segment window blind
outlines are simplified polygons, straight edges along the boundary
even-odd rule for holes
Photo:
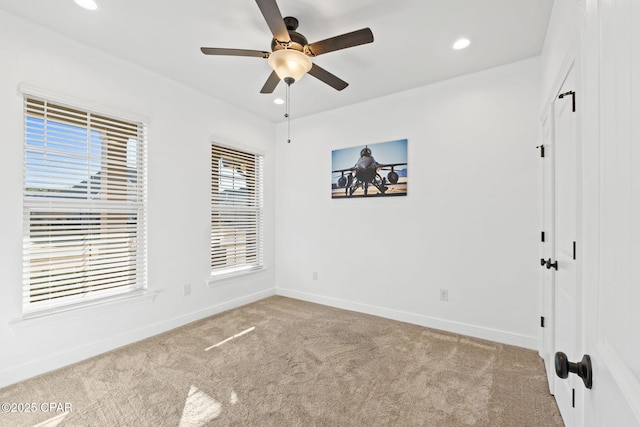
[[[146,186],[145,155],[146,140],[144,124],[122,120],[33,97],[25,96],[24,155],[23,307],[25,312],[44,310],[138,290],[146,287]]]
[[[263,265],[262,252],[263,214],[262,171],[262,156],[219,145],[212,144],[211,206],[211,266],[213,279],[223,277],[241,272],[260,269]]]

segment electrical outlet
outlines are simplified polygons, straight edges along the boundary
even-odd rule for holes
[[[191,293],[191,284],[185,284],[183,290],[184,297],[185,296],[189,296]]]
[[[313,272],[312,275],[312,280],[317,281],[318,279],[318,272]]]
[[[448,290],[444,289],[440,289],[440,300],[443,301],[448,301]]]

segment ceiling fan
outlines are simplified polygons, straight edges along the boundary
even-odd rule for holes
[[[275,0],[255,0],[273,36],[271,44],[271,52],[256,50],[201,47],[202,54],[211,55],[259,57],[267,59],[273,70],[260,92],[265,93],[272,93],[281,79],[289,86],[307,73],[311,75],[339,91],[347,87],[348,83],[312,62],[310,58],[330,52],[373,42],[373,34],[369,27],[309,44],[304,36],[296,31],[299,21],[293,17],[287,17],[283,18]]]

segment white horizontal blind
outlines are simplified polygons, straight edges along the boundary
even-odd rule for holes
[[[146,214],[145,127],[142,123],[130,122],[54,103],[26,95],[25,100],[24,200],[23,263],[23,305],[25,313],[54,308],[138,290],[146,287]]]
[[[262,268],[263,197],[262,190],[262,156],[212,144],[211,209],[211,266],[213,278],[223,277],[228,275]]]

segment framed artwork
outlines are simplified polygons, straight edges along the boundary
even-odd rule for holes
[[[332,151],[332,198],[407,196],[407,139],[371,144]]]

